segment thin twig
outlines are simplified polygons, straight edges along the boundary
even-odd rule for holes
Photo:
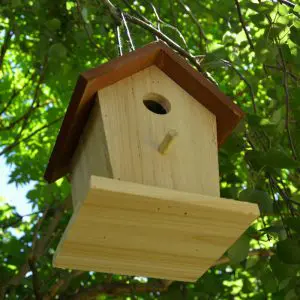
[[[285,116],[285,128],[287,132],[288,137],[289,145],[291,149],[292,153],[294,159],[297,160],[297,153],[294,145],[289,126],[289,122],[290,122],[289,118],[290,108],[289,102],[288,81],[288,73],[285,61],[281,47],[279,42],[275,39],[275,41],[278,51],[281,62],[281,66],[283,71],[283,85],[285,96],[286,115]],[[266,17],[270,25],[271,27],[273,23],[269,15],[265,14]],[[261,3],[261,0],[259,0],[259,3]]]
[[[8,126],[0,126],[0,131],[4,131],[11,130],[18,124],[23,121],[24,121],[29,118],[32,113],[38,109],[43,107],[46,106],[52,102],[53,101],[46,101],[42,104],[30,105],[29,109],[21,116],[17,119],[13,121],[10,122]],[[7,121],[9,120],[4,120]],[[23,126],[24,128],[24,125]]]
[[[162,32],[160,24],[161,25],[167,27],[173,30],[178,34],[184,45],[188,50],[188,46],[186,41],[183,35],[178,28],[168,23],[161,19],[161,18],[158,13],[156,8],[152,3],[152,2],[147,1],[150,5],[152,8],[157,20],[157,30],[161,32]]]
[[[188,51],[185,50],[166,35],[155,28],[153,25],[127,13],[123,12],[126,18],[126,20],[143,28],[159,37],[160,39],[164,41],[171,47],[175,50],[179,52],[182,56],[186,58],[197,68],[199,72],[203,72],[202,68],[195,57],[191,55]],[[116,7],[108,0],[102,0],[102,1],[109,9],[109,10],[114,18],[118,18],[121,23],[122,19],[120,15],[120,10],[116,9]]]
[[[125,29],[128,39],[130,47],[130,48],[133,52],[135,49],[135,48],[130,32],[126,19],[123,13],[121,13],[122,19]]]
[[[101,0],[103,3],[108,9],[110,13],[117,25],[121,25],[122,21],[120,17],[120,13],[118,9],[114,6],[110,0]]]
[[[272,69],[280,71],[284,70],[281,68],[283,67],[278,66],[268,65],[269,64],[264,64],[264,68]],[[292,79],[296,82],[300,81],[300,77],[296,77],[298,76],[293,73],[287,70],[286,71],[286,72],[291,78]],[[265,72],[267,73],[266,69]]]
[[[3,65],[4,59],[4,58],[9,47],[9,44],[13,35],[12,26],[10,25],[9,29],[8,27],[5,34],[3,43],[1,47],[0,54],[0,70],[1,70]],[[11,22],[13,22],[12,20]]]
[[[15,100],[21,92],[24,91],[24,90],[35,77],[36,76],[36,72],[33,72],[28,80],[24,84],[21,88],[17,89],[13,89],[12,93],[9,99],[4,106],[0,112],[0,117],[4,112],[5,114],[13,102],[14,98]],[[30,76],[30,72],[28,72],[25,76],[26,79],[28,77],[28,73]]]
[[[208,41],[208,39],[202,27],[202,26],[195,15],[193,13],[189,6],[182,1],[183,0],[177,0],[184,9],[186,13],[188,13],[191,18],[197,27],[200,35],[200,37],[202,37],[206,44]]]
[[[157,30],[156,28],[149,24],[137,18],[126,13],[124,13],[129,21],[139,26],[156,35],[162,40],[164,41],[171,47],[175,50],[179,52],[182,56],[186,58],[197,68],[199,72],[203,72],[202,68],[195,57],[181,47],[166,35],[163,33]]]
[[[280,211],[280,206],[279,201],[276,201],[275,196],[275,191],[272,183],[270,177],[269,173],[268,175],[268,180],[271,192],[273,198],[273,202],[277,208],[278,209],[278,213],[282,222],[284,228],[288,237],[291,237],[289,229],[287,226],[285,226],[284,218],[281,212]]]
[[[253,90],[253,89],[250,83],[246,78],[231,62],[227,60],[221,59],[222,62],[226,65],[232,68],[240,78],[244,81],[248,88],[250,92],[251,102],[252,100],[252,105],[254,113],[258,112],[257,111],[255,100],[255,96]]]
[[[25,137],[21,139],[15,141],[15,142],[10,145],[6,147],[0,152],[0,156],[9,152],[15,147],[19,145],[19,144],[28,140],[34,136],[34,135],[47,128],[53,125],[58,122],[63,118],[61,116],[53,121],[43,126],[32,132],[32,133]]]
[[[39,233],[41,226],[45,219],[47,215],[49,209],[47,207],[43,213],[41,217],[39,218],[34,230],[32,242],[32,248],[31,252],[28,256],[28,263],[29,267],[32,272],[32,279],[33,289],[35,296],[36,299],[38,300],[42,299],[42,296],[40,292],[40,285],[38,273],[36,266],[37,258],[35,251],[36,249],[36,245],[38,238]]]
[[[88,38],[88,39],[93,46],[97,49],[102,56],[106,56],[106,54],[104,53],[102,48],[95,42],[86,25],[86,23],[82,14],[82,12],[80,2],[79,0],[76,0],[76,5],[78,14],[80,18],[82,26],[83,26],[84,31],[85,31]]]
[[[285,202],[292,216],[296,215],[295,214],[295,210],[291,202],[294,202],[290,198],[286,193],[284,189],[281,188],[275,178],[271,175],[268,177],[270,178],[270,182],[278,192],[282,198]]]
[[[131,4],[126,0],[122,0],[125,4],[130,10],[133,13],[137,15],[137,17],[141,18],[142,19],[146,22],[151,23],[146,17],[137,10],[131,6]]]
[[[72,280],[77,277],[83,274],[85,272],[83,271],[73,271],[65,277],[59,280],[52,286],[49,289],[48,295],[44,296],[43,300],[49,300],[54,299],[57,294],[59,293],[63,293],[69,286]]]
[[[117,42],[118,52],[119,56],[122,56],[123,54],[122,37],[121,39],[121,29],[119,25],[117,25],[116,28],[116,34]]]
[[[279,0],[280,3],[288,6],[292,8],[293,8],[297,5],[291,2],[292,1],[284,0]]]
[[[11,221],[6,223],[2,223],[0,226],[0,228],[4,230],[10,227],[16,227],[21,221],[22,223],[23,218],[27,217],[40,213],[40,211],[36,212],[34,212],[29,214],[23,215],[19,215],[17,212],[15,215],[16,219],[14,219]]]
[[[285,109],[286,107],[285,114],[285,128],[287,132],[288,136],[289,143],[292,153],[294,159],[297,160],[297,154],[293,141],[290,130],[289,123],[290,115],[289,117],[290,109],[289,97],[288,84],[288,77],[286,65],[282,50],[280,46],[281,45],[278,45],[278,49],[280,58],[282,64],[283,72],[283,86],[285,94]]]
[[[62,217],[64,212],[64,210],[68,204],[68,201],[65,201],[63,204],[57,207],[56,208],[51,216],[49,216],[50,220],[49,219],[50,222],[48,226],[46,231],[36,243],[35,250],[35,254],[37,260],[43,253],[44,253],[48,246],[49,241],[50,241],[53,234],[57,228]],[[19,267],[18,272],[17,274],[12,277],[3,285],[2,290],[4,290],[5,295],[5,291],[8,286],[15,286],[19,285],[22,279],[25,275],[30,269],[28,262],[28,258],[25,263]],[[47,219],[48,221],[48,216]]]
[[[248,31],[244,20],[242,14],[240,4],[238,0],[234,0],[235,2],[235,3],[237,10],[240,22],[245,33],[249,44],[252,51],[254,51],[254,46],[251,39],[250,35]]]
[[[29,121],[29,119],[32,114],[32,113],[36,106],[40,106],[40,104],[39,95],[41,86],[45,78],[45,75],[48,63],[48,55],[46,55],[45,54],[43,63],[40,67],[41,69],[41,73],[38,80],[34,93],[33,99],[30,107],[28,111],[22,121],[23,121],[22,125],[21,125],[20,129],[15,138],[16,141],[20,139],[24,130],[26,127]]]

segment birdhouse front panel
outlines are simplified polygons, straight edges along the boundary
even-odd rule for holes
[[[90,118],[82,138],[83,143],[89,148],[85,156],[90,170],[89,174],[111,177],[117,179],[190,192],[198,192],[206,195],[219,196],[219,183],[216,128],[216,120],[215,116],[154,65],[131,76],[100,90]],[[175,133],[174,140],[165,154],[161,153],[158,148],[170,131]],[[75,155],[76,164],[80,164],[82,159]],[[84,172],[80,171],[80,176],[84,176]],[[80,147],[76,152],[81,152]]]

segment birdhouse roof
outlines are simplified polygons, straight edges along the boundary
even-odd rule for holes
[[[203,105],[216,116],[217,126],[218,145],[220,146],[225,140],[242,118],[244,114],[240,108],[236,105],[212,83],[197,71],[180,56],[162,42],[154,42],[127,54],[126,54],[100,66],[82,73],[79,77],[54,147],[45,174],[45,178],[48,182],[52,182],[65,175],[70,171],[70,163],[81,134],[88,119],[89,114],[95,99],[95,95],[97,91],[107,86],[111,85],[148,67],[155,65],[188,93]]]

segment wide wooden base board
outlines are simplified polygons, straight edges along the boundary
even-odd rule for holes
[[[257,205],[238,201],[183,192],[101,177],[91,176],[89,190],[84,201],[77,206],[61,240],[54,258],[54,266],[65,268],[158,278],[185,281],[195,281],[213,265],[260,214]]]

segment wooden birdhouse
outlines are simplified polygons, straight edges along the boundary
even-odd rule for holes
[[[56,267],[189,281],[196,281],[239,237],[259,214],[257,206],[253,204],[220,198],[219,190],[218,149],[243,116],[243,112],[210,82],[194,69],[182,58],[162,42],[155,42],[82,74],[78,81],[60,131],[45,174],[47,181],[52,182],[70,172],[71,177],[73,208],[73,215],[60,242],[53,262]]]

